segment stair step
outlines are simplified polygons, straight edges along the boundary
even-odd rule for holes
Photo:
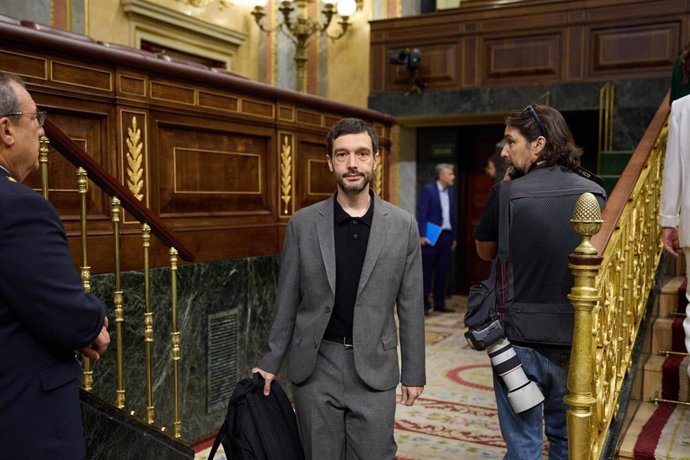
[[[634,451],[635,445],[644,425],[652,414],[655,412],[656,407],[653,403],[647,402],[642,402],[639,406],[632,421],[627,429],[619,448],[618,457],[620,459],[634,459]]]
[[[647,401],[655,397],[661,397],[662,379],[662,366],[665,360],[665,356],[655,354],[651,354],[645,363],[644,368],[642,399],[643,401]]]
[[[659,306],[658,317],[673,318],[678,306],[678,290],[683,282],[685,277],[683,276],[674,276],[669,278],[662,284],[661,291],[659,298]]]
[[[667,351],[672,350],[672,325],[674,321],[674,317],[659,317],[654,320],[652,331],[652,336],[651,351],[655,353],[659,351]]]
[[[644,458],[658,458],[668,460],[680,460],[690,458],[690,444],[687,433],[690,426],[690,408],[679,405],[668,405],[661,407],[649,402],[643,402],[638,408],[620,446],[618,454],[618,459],[635,459],[635,448],[641,435],[646,435],[646,441],[651,442],[649,452],[637,452]],[[653,434],[650,440],[650,434],[654,433],[645,429],[645,424],[655,414],[660,407],[660,411],[657,416],[664,412],[667,417],[660,417],[664,426],[654,427],[661,431],[655,433],[659,440],[655,439]],[[655,445],[656,449],[652,453],[652,449]]]

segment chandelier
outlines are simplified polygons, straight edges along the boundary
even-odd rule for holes
[[[350,25],[349,19],[356,11],[362,9],[362,0],[328,0],[324,3],[321,12],[324,18],[320,21],[309,16],[308,11],[309,5],[318,0],[296,0],[292,1],[286,0],[282,1],[278,9],[282,16],[278,25],[272,29],[264,26],[263,21],[265,16],[264,9],[269,0],[257,0],[251,13],[260,29],[269,34],[280,30],[287,35],[295,45],[294,59],[297,73],[296,80],[296,89],[301,92],[306,92],[306,68],[307,56],[306,51],[311,37],[317,33],[326,36],[333,41],[337,40],[345,35]],[[333,35],[327,31],[336,13],[339,19],[340,30]]]

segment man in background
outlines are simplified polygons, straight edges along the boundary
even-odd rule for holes
[[[445,306],[445,295],[447,274],[450,264],[451,255],[457,244],[456,214],[455,193],[452,187],[455,179],[454,168],[452,164],[440,163],[435,168],[436,180],[424,186],[420,194],[417,207],[417,219],[422,249],[424,293],[424,311],[427,316],[431,310],[429,298],[433,293],[433,309],[437,312],[452,312]],[[432,241],[427,233],[430,229],[429,223],[439,227],[441,231],[436,241]]]
[[[659,224],[662,228],[662,240],[665,250],[674,256],[678,257],[678,251],[682,250],[685,255],[686,267],[686,274],[690,274],[690,96],[686,96],[676,100],[672,104],[668,135],[659,213]],[[685,342],[686,350],[690,351],[690,287],[686,292],[686,296],[689,300],[683,325],[685,333]],[[690,377],[690,366],[687,373]]]
[[[549,440],[549,459],[568,459],[566,415],[568,406],[563,399],[567,393],[567,379],[573,328],[573,308],[567,297],[574,281],[568,265],[568,256],[581,241],[569,222],[581,193],[592,192],[602,206],[605,196],[604,188],[579,173],[582,150],[575,144],[570,130],[560,112],[548,106],[530,105],[506,118],[505,143],[502,154],[511,164],[509,196],[509,221],[503,228],[508,228],[508,256],[505,262],[505,294],[506,304],[498,309],[506,335],[529,378],[538,384],[545,398],[543,402],[523,412],[516,413],[509,402],[507,386],[494,369],[494,385],[501,432],[507,448],[506,460],[542,459],[543,434]],[[500,223],[498,190],[503,184],[495,184],[474,233],[478,256],[485,260],[493,260],[497,254]]]
[[[45,134],[42,127],[46,113],[39,110],[21,80],[12,74],[0,72],[0,459],[84,459],[85,449],[78,386],[81,368],[75,356],[75,350],[96,361],[110,344],[103,303],[91,294],[86,294],[72,261],[63,227],[55,209],[39,194],[21,183],[38,165],[39,137]]]
[[[336,192],[326,200],[299,210],[288,222],[281,264],[273,323],[268,341],[269,349],[253,372],[259,372],[265,379],[264,395],[268,393],[289,347],[290,375],[301,438],[307,459],[373,459],[394,460],[397,447],[394,438],[396,386],[401,383],[400,403],[411,407],[425,386],[425,350],[422,305],[422,276],[419,237],[413,216],[377,197],[369,185],[379,164],[378,136],[371,125],[359,119],[347,118],[336,122],[329,131],[326,144],[326,161],[336,183]],[[398,364],[398,342],[401,349],[401,368]],[[397,311],[399,334],[395,316]]]

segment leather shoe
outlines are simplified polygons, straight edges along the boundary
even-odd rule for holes
[[[455,311],[451,309],[444,307],[442,308],[435,308],[434,310],[435,312],[444,313],[454,313]]]

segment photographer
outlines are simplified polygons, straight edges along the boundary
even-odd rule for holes
[[[584,192],[592,192],[602,205],[605,198],[603,187],[579,173],[582,150],[575,145],[570,131],[560,112],[547,106],[531,105],[506,117],[505,145],[501,154],[510,163],[512,179],[508,193],[509,223],[503,222],[508,238],[508,257],[496,268],[502,280],[497,285],[497,311],[507,339],[529,380],[537,384],[544,396],[544,401],[527,410],[516,410],[516,401],[510,400],[508,382],[491,355],[494,368],[494,386],[502,435],[507,446],[506,459],[524,460],[541,458],[544,431],[549,442],[549,459],[568,459],[568,451],[566,419],[567,405],[563,399],[567,393],[567,377],[573,326],[573,309],[566,297],[574,282],[568,266],[568,256],[580,242],[570,223],[577,199]],[[499,239],[500,183],[492,189],[485,209],[474,232],[477,252],[482,259],[491,260],[496,257]]]

